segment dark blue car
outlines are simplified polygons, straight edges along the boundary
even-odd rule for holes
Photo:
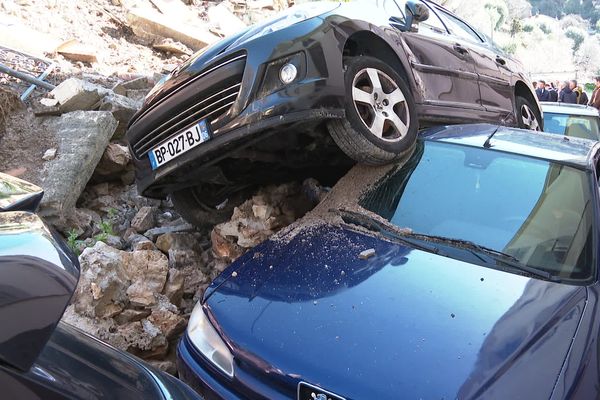
[[[600,145],[594,141],[485,125],[438,128],[425,132],[410,158],[400,165],[377,168],[358,166],[343,178],[323,202],[302,221],[238,259],[215,280],[193,312],[186,334],[178,346],[180,376],[208,399],[528,399],[591,399],[599,397],[598,248],[598,161]]]

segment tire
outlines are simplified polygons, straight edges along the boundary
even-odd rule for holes
[[[521,96],[517,95],[515,100],[517,112],[516,115],[518,128],[525,129],[541,131],[543,127],[543,121],[539,110],[537,106],[533,105],[529,100]]]
[[[252,195],[251,190],[245,189],[229,194],[224,193],[212,195],[220,190],[201,186],[195,186],[171,193],[171,200],[176,211],[187,221],[195,226],[203,228],[209,228],[220,223],[227,221],[231,216],[235,208],[241,204]]]
[[[362,56],[345,59],[345,81],[346,99],[345,103],[346,119],[331,120],[328,124],[329,133],[341,150],[351,158],[360,163],[372,165],[380,165],[392,162],[402,157],[404,153],[412,148],[417,139],[418,123],[415,102],[407,84],[398,73],[385,63],[373,57]]]

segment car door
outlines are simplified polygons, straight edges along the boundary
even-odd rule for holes
[[[466,23],[455,16],[442,9],[437,8],[438,14],[450,32],[464,47],[468,49],[473,59],[478,76],[480,89],[481,103],[487,110],[492,112],[509,113],[513,111],[513,102],[512,73],[507,64],[507,60],[493,45],[489,43],[485,37],[477,32]]]
[[[468,49],[457,42],[449,33],[445,26],[431,7],[431,11],[428,19],[416,25],[417,31],[402,32],[402,37],[410,63],[417,81],[420,85],[424,104],[451,108],[483,110],[480,100],[480,94],[477,75],[473,59]],[[451,110],[447,111],[452,114]]]

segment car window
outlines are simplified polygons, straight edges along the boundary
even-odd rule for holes
[[[448,33],[446,27],[431,7],[429,7],[430,12],[428,19],[418,24],[418,29],[420,33],[429,33],[446,34]]]
[[[576,137],[594,140],[600,140],[600,134],[599,119],[595,117],[578,116],[562,114],[559,114],[544,112],[544,131],[546,132],[558,134],[572,137]]]
[[[448,13],[443,10],[437,10],[439,15],[452,35],[456,36],[462,39],[477,43],[482,43],[482,40],[478,34],[464,22],[456,17]]]
[[[382,216],[398,227],[408,228],[417,233],[466,240],[512,255],[525,264],[545,270],[562,278],[589,279],[593,273],[593,250],[592,229],[593,213],[591,185],[585,172],[574,168],[542,160],[502,152],[436,142],[421,143],[409,162],[396,172],[385,178],[360,200],[360,205]]]

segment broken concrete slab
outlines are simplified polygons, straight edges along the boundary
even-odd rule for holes
[[[68,59],[74,61],[78,61],[90,63],[93,63],[98,61],[94,50],[78,41],[77,39],[72,39],[63,43],[57,47],[56,51],[63,56]]]
[[[155,240],[157,236],[167,233],[184,232],[190,232],[195,230],[194,226],[188,223],[184,223],[182,224],[176,225],[163,227],[159,227],[151,229],[145,232],[144,235],[148,238],[153,241]]]
[[[210,22],[221,33],[225,36],[229,36],[238,32],[246,28],[246,24],[231,11],[226,2],[222,2],[217,5],[210,7],[207,12]]]
[[[107,95],[110,91],[102,87],[80,79],[74,78],[68,78],[50,92],[58,102],[60,110],[65,113],[78,110],[90,110],[97,105],[99,101]]]
[[[117,126],[117,122],[110,112],[100,111],[77,111],[57,117],[48,117],[43,124],[44,128],[54,132],[58,146],[58,157],[45,163],[44,168],[41,172],[41,185],[45,191],[45,195],[42,201],[40,213],[50,219],[55,218],[61,219],[73,210],[78,199],[92,175]]]
[[[118,122],[118,125],[112,139],[118,139],[124,136],[126,131],[128,122],[135,113],[141,107],[140,103],[127,97],[112,93],[109,93],[100,100],[99,107],[100,111],[110,111]]]
[[[152,44],[153,48],[160,51],[174,53],[172,54],[190,55],[193,53],[191,49],[179,42],[175,41],[170,38],[162,38]]]
[[[128,10],[127,19],[129,25],[135,34],[144,39],[153,41],[162,38],[171,38],[182,43],[195,51],[199,50],[214,42],[220,38],[201,27],[196,27],[188,23],[183,23],[175,18],[169,17],[151,9],[141,8],[132,8]]]

